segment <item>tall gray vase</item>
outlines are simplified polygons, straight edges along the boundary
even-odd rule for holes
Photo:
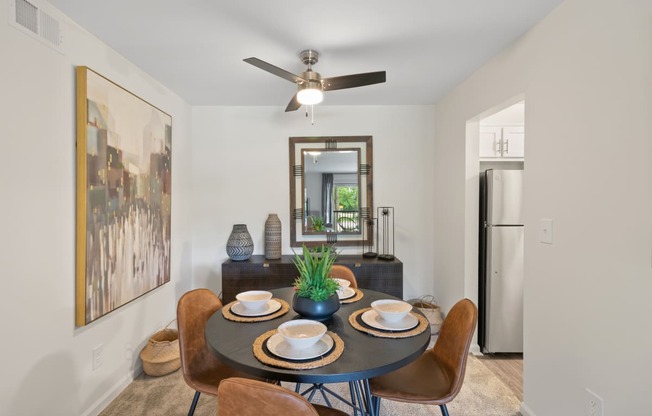
[[[254,247],[252,238],[247,229],[246,224],[235,224],[231,233],[227,241],[226,250],[229,257],[234,261],[239,261],[248,260],[252,255]]]
[[[282,241],[282,226],[277,214],[273,214],[269,214],[265,224],[265,246],[264,251],[266,259],[281,259]]]

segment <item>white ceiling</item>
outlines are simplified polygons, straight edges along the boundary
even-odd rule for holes
[[[350,173],[357,174],[359,152],[343,150],[326,150],[314,152],[314,151],[304,151],[305,162],[303,163],[306,173]]]
[[[383,70],[387,71],[387,83],[325,93],[325,105],[408,105],[433,104],[495,54],[512,43],[563,0],[334,0],[319,2],[283,0],[50,0],[50,2],[83,27],[193,105],[286,105],[296,90],[294,84],[243,62],[243,58],[256,57],[293,73],[299,73],[305,69],[298,57],[300,51],[311,48],[321,53],[320,60],[313,69],[325,77]]]

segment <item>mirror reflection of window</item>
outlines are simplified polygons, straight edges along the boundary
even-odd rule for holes
[[[305,210],[304,225],[307,232],[346,232],[359,233],[360,229],[358,225],[360,205],[359,192],[359,174],[358,170],[359,150],[313,149],[304,151],[304,206]],[[313,226],[315,222],[319,224],[323,222],[323,228]]]
[[[345,177],[351,175],[341,175],[340,179],[342,183],[334,185],[334,204],[336,208],[333,216],[334,222],[337,226],[338,231],[345,232],[359,232],[359,208],[358,183],[351,182],[351,178]]]

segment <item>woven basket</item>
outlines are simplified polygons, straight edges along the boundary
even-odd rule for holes
[[[421,311],[425,315],[428,320],[430,324],[431,334],[434,335],[439,333],[443,321],[442,317],[440,307],[436,304],[432,295],[425,295],[420,298],[414,302],[413,306]]]
[[[143,369],[146,374],[150,376],[160,376],[168,374],[177,370],[181,367],[178,334],[177,329],[169,329],[167,328],[157,332],[148,340],[148,344],[143,349],[140,354],[143,365]]]

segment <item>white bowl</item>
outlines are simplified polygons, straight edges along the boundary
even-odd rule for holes
[[[351,282],[345,279],[336,278],[332,278],[338,283],[339,286],[337,290],[337,293],[339,297],[343,297],[345,292],[348,287],[349,287]]]
[[[282,337],[294,348],[299,349],[307,348],[318,342],[326,332],[327,329],[325,325],[317,321],[302,319],[286,321],[277,328]]]
[[[351,282],[345,279],[335,278],[333,278],[338,284],[342,290],[350,286]]]
[[[245,291],[247,292],[242,292],[236,295],[236,299],[243,305],[245,309],[254,310],[262,309],[265,305],[272,297],[272,293],[267,291]]]
[[[396,322],[404,318],[412,309],[412,305],[404,301],[387,299],[377,300],[371,303],[372,308],[379,314],[382,319],[388,322]]]

